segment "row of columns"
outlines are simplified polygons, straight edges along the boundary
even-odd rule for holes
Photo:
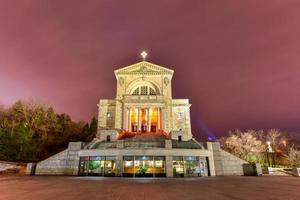
[[[137,127],[137,131],[142,131],[142,109],[146,109],[146,110],[147,132],[150,132],[151,130],[151,125],[152,121],[151,120],[150,109],[155,109],[153,108],[144,108],[138,107],[138,114]],[[129,132],[130,132],[134,131],[132,129],[131,112],[131,110],[129,107],[126,112],[126,116],[125,121],[127,122],[125,122],[127,126],[126,127]],[[157,122],[156,131],[160,130],[161,128],[161,108],[157,108]]]

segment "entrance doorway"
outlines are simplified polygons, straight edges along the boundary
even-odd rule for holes
[[[157,130],[157,124],[155,123],[151,123],[151,132],[156,132]]]
[[[139,107],[137,108],[132,107],[129,110],[127,118],[128,120],[126,124],[126,129],[127,127],[129,132],[144,132],[142,133],[149,132],[158,132],[161,128],[162,130],[162,115],[161,108],[156,107],[150,108]]]
[[[147,125],[145,121],[144,123],[143,121],[142,125],[141,129],[142,127],[142,132],[147,132]]]
[[[138,130],[138,128],[137,123],[132,123],[132,130],[131,128],[132,132],[137,132]]]

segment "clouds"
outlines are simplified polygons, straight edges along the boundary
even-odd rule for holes
[[[89,120],[97,111],[96,104],[99,98],[115,98],[115,83],[113,72],[115,68],[140,61],[139,51],[146,48],[149,53],[149,61],[166,66],[172,66],[175,71],[173,82],[173,98],[191,98],[193,116],[200,116],[213,132],[222,133],[234,128],[264,128],[273,127],[293,130],[299,128],[296,122],[299,121],[300,97],[297,87],[300,83],[299,56],[300,45],[299,41],[300,29],[298,25],[300,15],[297,9],[300,3],[296,1],[189,1],[189,3],[181,1],[109,1],[66,1],[26,1],[0,3],[0,92],[1,102],[10,102],[20,98],[39,98],[51,103],[61,112],[70,113],[74,118]]]

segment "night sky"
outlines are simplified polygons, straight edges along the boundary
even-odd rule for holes
[[[92,116],[97,116],[97,101],[101,98],[114,98],[117,84],[112,70],[141,61],[139,54],[143,49],[149,52],[147,61],[174,69],[173,86],[173,98],[189,98],[191,103],[192,124],[195,135],[215,134],[219,136],[232,129],[261,128],[277,128],[289,131],[300,131],[300,0],[294,0],[225,0],[212,0],[182,1],[169,0],[127,1],[100,0],[96,1],[28,0],[0,0],[0,104],[7,106],[19,99],[36,99],[54,106],[57,111],[68,113],[76,120],[90,120]]]

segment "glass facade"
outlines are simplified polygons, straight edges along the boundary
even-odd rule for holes
[[[83,175],[100,176],[113,176],[115,175],[116,163],[116,157],[114,156],[83,156],[85,157],[80,157],[79,168],[79,175]]]
[[[166,176],[165,167],[165,157],[163,156],[148,156],[142,155],[144,156],[124,156],[123,159],[123,176],[129,176],[134,177],[132,176],[141,177],[155,177]]]
[[[123,156],[123,158],[118,169],[122,170],[117,170],[116,161],[116,156],[86,156],[80,157],[79,168],[79,175],[94,176],[115,176],[118,171],[124,176],[131,177],[166,177],[166,157],[164,156],[137,155],[135,156]],[[190,156],[173,156],[172,159],[173,177],[200,176],[209,176],[208,157]]]
[[[206,157],[190,156],[173,156],[173,175],[174,177],[193,176],[208,176],[208,170],[207,161]]]

